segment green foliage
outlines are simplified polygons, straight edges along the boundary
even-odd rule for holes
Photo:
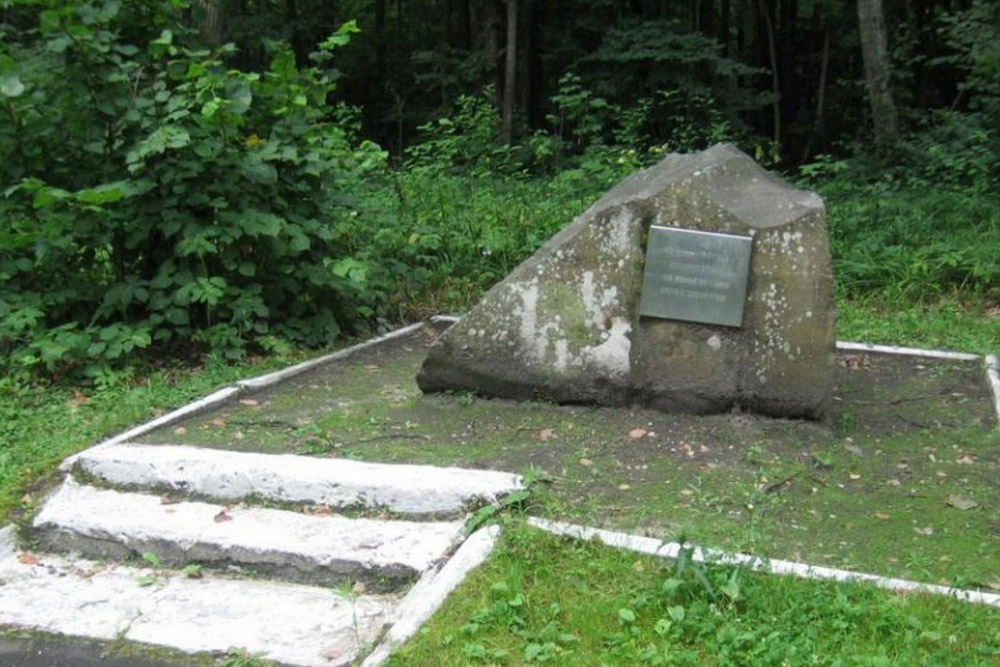
[[[356,118],[348,109],[329,105],[332,77],[318,68],[297,68],[291,51],[273,43],[269,69],[249,74],[224,65],[231,46],[214,51],[187,46],[176,3],[69,2],[38,13],[38,28],[4,36],[2,66],[8,121],[0,132],[0,145],[17,157],[0,167],[9,186],[0,205],[0,345],[16,366],[54,369],[75,362],[94,375],[149,344],[199,344],[234,357],[250,344],[270,348],[284,340],[316,345],[376,315],[381,295],[368,287],[366,265],[345,254],[344,225],[354,183],[384,161],[377,146],[355,140]],[[347,24],[321,47],[341,46],[357,27]]]
[[[878,169],[862,160],[842,161],[823,159],[802,168],[808,186],[817,189],[827,201],[832,249],[839,288],[852,298],[866,297],[877,293],[896,298],[931,301],[959,290],[996,297],[1000,292],[1000,264],[997,260],[997,250],[1000,246],[1000,216],[995,205],[995,195],[984,184],[974,181],[964,186],[951,180],[951,175],[978,173],[975,167],[962,167],[977,160],[977,154],[943,152],[938,155],[926,154],[926,171]],[[950,173],[943,163],[959,164]]]

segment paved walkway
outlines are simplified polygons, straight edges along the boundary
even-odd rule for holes
[[[508,473],[224,451],[184,446],[121,443],[84,452],[29,526],[31,551],[17,540],[12,526],[0,534],[0,626],[96,640],[126,640],[195,653],[244,649],[283,664],[328,667],[355,663],[388,638],[403,641],[458,581],[487,554],[493,540],[479,540],[472,556],[453,557],[466,539],[463,522],[467,512],[521,487],[519,477]],[[16,643],[0,646],[17,665],[89,664],[92,647],[72,640],[66,644],[42,642],[38,651]],[[386,656],[388,646],[380,646],[369,665]]]

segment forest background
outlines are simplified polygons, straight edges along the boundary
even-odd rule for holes
[[[720,141],[734,142],[768,167],[825,196],[838,283],[841,336],[994,351],[1000,332],[1000,3],[984,0],[386,0],[0,0],[0,441],[36,443],[39,414],[62,415],[65,400],[78,407],[95,396],[152,386],[152,376],[202,364],[272,360],[430,314],[464,309],[616,181],[672,151],[694,151]],[[23,477],[24,466],[44,455],[14,453],[0,450],[0,478]]]

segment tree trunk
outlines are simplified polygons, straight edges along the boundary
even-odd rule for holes
[[[471,16],[469,4],[472,0],[457,0],[457,8],[456,45],[465,51],[469,51],[471,47]]]
[[[222,44],[223,12],[222,0],[199,0],[199,7],[202,12],[201,20],[198,26],[198,32],[201,39],[204,43],[211,47],[217,47]]]
[[[876,145],[883,149],[894,141],[898,133],[898,116],[891,92],[890,77],[890,62],[882,4],[882,0],[858,0],[857,5],[865,81],[871,109]]]
[[[376,47],[376,76],[380,79],[384,76],[387,52],[386,46],[385,31],[386,7],[385,0],[375,0],[375,23],[374,27]]]
[[[499,17],[497,9],[497,0],[480,0],[481,13],[479,40],[487,62],[487,78],[494,86],[494,101],[499,108],[501,105],[501,88],[500,71],[498,66],[499,54],[498,29]]]
[[[518,9],[520,28],[518,35],[517,67],[518,91],[516,106],[530,121],[531,98],[532,92],[532,54],[534,49],[533,42],[535,38],[537,22],[535,0],[521,0],[521,4]]]
[[[767,0],[758,0],[758,5],[764,25],[766,34],[768,51],[772,76],[772,89],[774,97],[773,106],[773,118],[774,128],[773,139],[776,145],[781,141],[781,112],[780,85],[773,22]]]
[[[823,44],[821,58],[821,67],[817,93],[817,98],[815,116],[812,131],[806,143],[801,160],[803,164],[807,162],[811,156],[814,141],[821,137],[823,133],[824,121],[825,94],[826,90],[830,50],[830,26],[824,26],[823,33]]]
[[[730,0],[721,0],[720,7],[720,22],[718,34],[718,39],[722,46],[722,56],[728,58],[730,55],[730,40],[731,18],[731,4]]]
[[[505,65],[503,99],[502,116],[502,141],[508,145],[512,143],[513,116],[516,91],[517,46],[518,0],[506,0],[507,8],[507,40],[505,58]]]

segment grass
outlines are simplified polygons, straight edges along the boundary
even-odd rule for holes
[[[108,386],[100,388],[45,384],[27,385],[0,381],[0,517],[9,517],[13,510],[32,504],[34,499],[25,494],[33,483],[48,474],[65,457],[114,434],[185,404],[235,380],[289,364],[297,357],[273,357],[234,364],[209,360],[203,366],[164,368],[143,371],[137,368]]]
[[[512,520],[505,527],[501,543],[488,562],[473,573],[418,635],[391,658],[391,666],[527,665],[544,664],[602,667],[606,665],[767,666],[828,665],[868,667],[925,665],[970,667],[1000,664],[1000,610],[924,595],[901,596],[863,585],[810,581],[764,575],[723,567],[651,558],[589,542],[553,537]]]
[[[954,293],[924,303],[882,293],[878,293],[868,297],[849,299],[842,297],[838,300],[837,332],[840,340],[860,341],[989,354],[1000,353],[1000,309],[996,302],[968,294]]]

